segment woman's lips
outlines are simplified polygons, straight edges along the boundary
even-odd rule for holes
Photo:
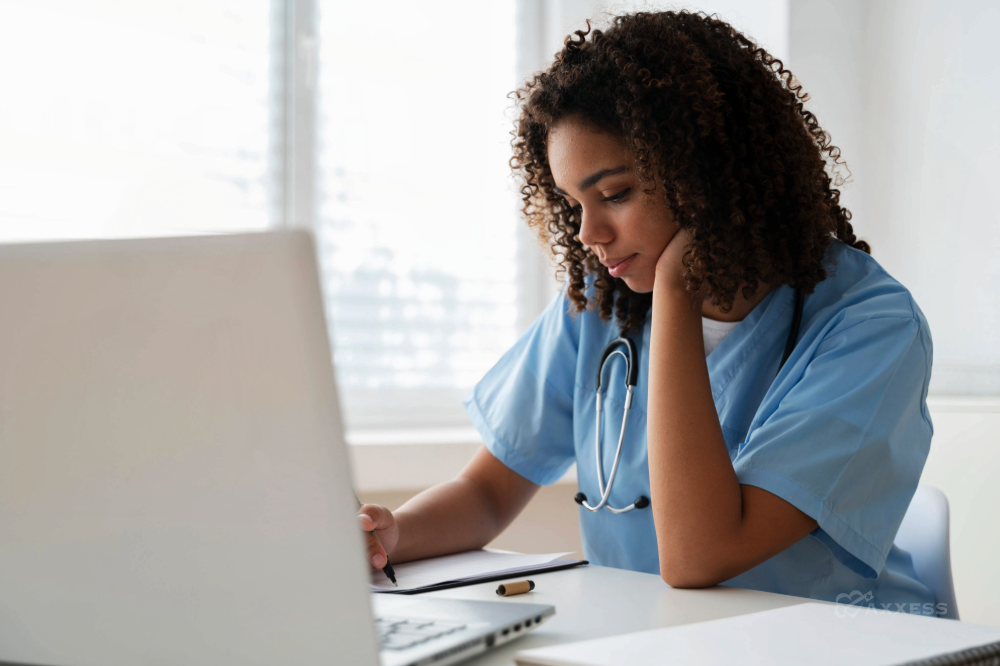
[[[633,254],[616,264],[608,266],[609,273],[613,277],[618,278],[626,272],[637,255],[638,254]]]

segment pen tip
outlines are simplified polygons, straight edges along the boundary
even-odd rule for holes
[[[396,581],[392,581],[394,586],[398,588],[398,583]]]

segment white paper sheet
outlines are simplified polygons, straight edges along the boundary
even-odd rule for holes
[[[448,582],[472,582],[480,579],[503,575],[513,576],[545,566],[554,566],[570,552],[528,555],[501,551],[476,550],[456,554],[393,565],[399,588],[394,587],[382,571],[372,571],[371,590],[378,592],[388,592],[411,591]]]
[[[805,603],[792,606],[723,619],[517,652],[515,662],[523,666],[660,666],[667,663],[689,666],[731,666],[735,664],[783,666],[808,663],[817,666],[891,666],[1000,641],[1000,628],[854,606]]]

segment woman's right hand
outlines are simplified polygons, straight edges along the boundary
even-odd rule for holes
[[[399,539],[399,533],[398,526],[391,511],[381,506],[372,504],[363,504],[358,511],[358,518],[361,529],[365,532],[366,550],[368,560],[373,569],[380,570],[385,566]],[[377,541],[370,533],[373,529],[379,539]]]

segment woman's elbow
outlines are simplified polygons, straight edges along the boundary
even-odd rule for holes
[[[696,589],[711,587],[722,581],[714,577],[710,577],[691,575],[683,572],[679,573],[661,571],[661,577],[671,588]]]
[[[706,588],[719,584],[726,579],[717,572],[706,566],[705,563],[682,559],[666,559],[661,557],[660,566],[660,576],[670,587],[691,589]]]

